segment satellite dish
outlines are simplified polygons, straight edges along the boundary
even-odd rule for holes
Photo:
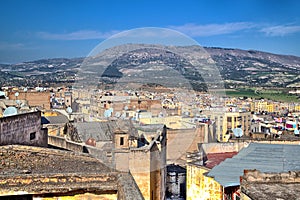
[[[112,113],[111,109],[107,109],[109,110],[105,110],[104,115],[104,117],[109,118],[107,117],[111,117]]]
[[[120,118],[121,114],[120,112],[116,112],[115,117]]]
[[[15,115],[19,114],[18,113],[17,108],[11,106],[7,108],[6,108],[4,112],[3,113],[4,118],[5,117]]]
[[[122,119],[125,119],[126,117],[126,113],[123,113],[121,116]]]
[[[124,109],[126,112],[128,110],[128,106],[125,106]]]
[[[71,114],[72,113],[72,109],[73,108],[69,107],[65,110],[69,113],[67,114]]]
[[[235,128],[234,130],[233,128],[233,134],[236,135],[234,136],[238,138],[243,136],[243,130],[240,128]]]
[[[19,92],[16,92],[15,95],[17,98],[19,96]]]
[[[26,88],[24,88],[24,92],[27,92],[29,90]]]

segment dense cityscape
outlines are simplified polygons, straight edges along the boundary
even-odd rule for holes
[[[62,1],[51,0],[39,1],[4,0],[0,6],[4,17],[0,19],[0,153],[0,200],[184,200],[298,200],[300,195],[300,50],[298,45],[300,33],[299,3],[291,0],[274,2],[244,1],[167,1],[111,2],[90,0]]]

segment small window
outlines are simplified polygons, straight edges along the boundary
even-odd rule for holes
[[[106,156],[108,157],[112,157],[112,152],[106,152]]]
[[[124,137],[120,137],[120,146],[124,145]]]
[[[32,132],[31,134],[30,132],[30,140],[34,140],[36,137],[36,132]]]

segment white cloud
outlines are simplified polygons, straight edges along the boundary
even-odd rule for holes
[[[261,29],[261,32],[263,32],[268,36],[284,36],[295,33],[300,32],[300,26],[283,25],[277,25],[279,26],[274,26],[266,27]]]
[[[248,22],[233,22],[235,23],[215,24],[198,25],[196,24],[187,24],[180,26],[171,26],[169,27],[178,31],[194,37],[205,36],[211,36],[227,34],[233,33],[239,31],[247,30],[256,27],[256,25],[252,23]]]
[[[27,47],[22,43],[14,43],[0,42],[0,50],[15,50],[20,49],[24,49]]]
[[[77,31],[68,33],[56,33],[42,32],[38,32],[37,35],[40,38],[48,40],[81,40],[100,39],[105,39],[120,31],[101,32],[93,30],[81,30]]]

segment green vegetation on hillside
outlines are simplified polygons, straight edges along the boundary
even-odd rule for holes
[[[262,98],[276,101],[287,102],[300,102],[297,95],[288,94],[287,92],[280,90],[270,89],[266,89],[246,88],[240,88],[235,90],[230,90],[226,91],[226,95],[228,96],[237,97],[247,97],[259,99]]]

